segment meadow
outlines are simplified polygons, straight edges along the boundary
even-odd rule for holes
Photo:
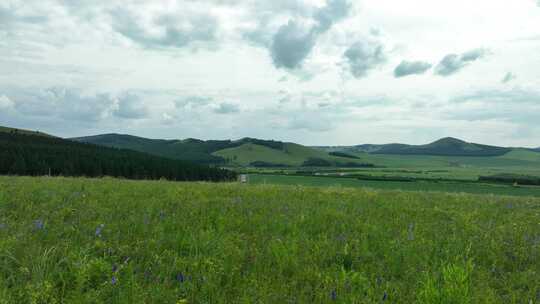
[[[540,303],[540,199],[534,197],[501,196],[376,190],[365,188],[252,185],[233,183],[179,183],[163,181],[133,181],[114,179],[0,177],[0,303],[380,303]]]
[[[369,188],[381,190],[408,191],[437,192],[463,193],[493,195],[526,196],[533,196],[540,197],[540,186],[524,186],[514,187],[514,185],[473,182],[469,180],[446,182],[448,181],[423,181],[411,182],[389,181],[382,181],[360,180],[352,177],[312,176],[299,176],[283,174],[263,174],[251,173],[249,176],[249,183],[257,185],[271,184],[280,185],[298,185],[316,187],[340,187],[363,188]],[[379,176],[376,174],[366,174],[370,176]],[[398,176],[408,176],[403,173]]]

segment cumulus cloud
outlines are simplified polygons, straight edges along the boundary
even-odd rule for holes
[[[343,55],[350,71],[355,78],[362,78],[366,76],[370,70],[372,70],[385,63],[387,59],[384,51],[384,47],[379,41],[361,40],[355,43],[348,48]]]
[[[278,68],[294,69],[299,67],[303,61],[311,52],[315,44],[317,36],[315,32],[311,29],[306,27],[299,23],[291,20],[287,24],[282,26],[275,35],[273,41],[271,48],[271,54],[274,65]]]
[[[423,74],[432,67],[432,64],[428,63],[429,62],[417,61],[403,61],[395,68],[394,72],[394,76],[397,78],[405,77],[410,75],[414,75]]]
[[[217,38],[217,33],[219,26],[217,18],[206,12],[194,12],[188,11],[155,13],[151,16],[144,16],[141,11],[120,8],[115,10],[111,13],[113,20],[113,28],[124,37],[137,44],[147,48],[181,48],[189,46],[196,46],[213,43]]]
[[[458,72],[467,66],[471,63],[485,57],[488,53],[486,49],[481,49],[477,49],[471,50],[460,55],[456,54],[450,54],[445,56],[435,68],[435,72],[437,75],[445,77],[450,76]]]
[[[511,72],[507,72],[501,81],[501,83],[508,83],[516,79],[517,77],[516,75]]]
[[[312,25],[306,22],[302,22],[298,20],[290,20],[285,24],[280,27],[273,37],[270,49],[271,56],[274,64],[277,68],[295,69],[299,68],[312,51],[320,35],[331,29],[333,25],[347,17],[352,5],[346,0],[329,0],[326,5],[315,12],[312,19],[316,23]]]
[[[314,18],[318,23],[317,28],[316,28],[318,32],[325,32],[329,30],[334,24],[344,19],[348,16],[351,9],[351,3],[348,2],[348,0],[328,0],[325,6],[316,12]]]
[[[214,110],[215,113],[220,114],[227,114],[238,113],[240,110],[239,106],[235,104],[223,102],[224,103],[220,103]]]
[[[118,98],[118,106],[113,112],[114,115],[121,118],[130,119],[139,119],[144,118],[148,116],[148,111],[144,105],[140,97],[135,94],[128,93]]]

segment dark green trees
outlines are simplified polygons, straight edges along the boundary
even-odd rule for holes
[[[47,175],[80,176],[95,177],[104,176],[123,177],[133,179],[156,179],[165,178],[171,180],[179,180],[186,181],[199,180],[216,181],[231,180],[236,178],[236,173],[227,170],[159,157],[129,150],[118,149],[80,143],[64,139],[14,133],[0,133],[0,174],[27,175]]]

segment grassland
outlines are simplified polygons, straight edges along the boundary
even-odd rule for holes
[[[321,188],[286,186],[195,183],[148,182],[105,179],[30,178],[0,177],[0,303],[457,303],[537,303],[540,299],[540,199],[536,198],[369,190],[338,187]]]
[[[383,190],[421,191],[434,192],[464,193],[477,194],[505,195],[510,196],[531,196],[540,197],[540,187],[536,186],[525,186],[515,187],[511,185],[499,184],[457,182],[447,182],[443,181],[437,182],[424,181],[412,182],[388,181],[379,181],[361,180],[354,178],[335,177],[297,176],[266,174],[249,174],[249,183],[254,184],[296,185],[318,187],[340,187],[363,188],[369,188]]]

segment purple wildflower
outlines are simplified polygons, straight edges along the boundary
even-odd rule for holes
[[[183,283],[185,280],[185,278],[183,274],[182,273],[178,273],[176,276],[176,280],[180,283]]]
[[[116,276],[112,276],[111,283],[112,285],[116,285],[118,280],[117,280]]]
[[[34,221],[34,228],[37,230],[43,230],[45,226],[45,224],[43,220],[41,219],[39,219]]]
[[[102,234],[102,231],[104,227],[104,224],[101,224],[96,228],[95,232],[95,236],[99,238],[101,238]]]
[[[337,301],[337,292],[334,288],[334,291],[333,289],[330,295],[331,300],[335,301],[336,299]]]

